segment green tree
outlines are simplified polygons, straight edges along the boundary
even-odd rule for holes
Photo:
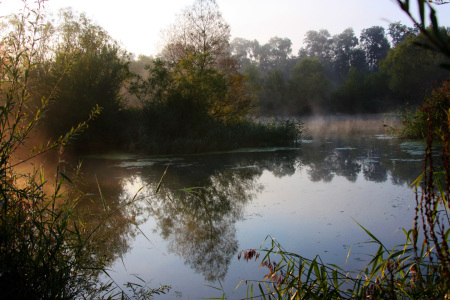
[[[292,43],[290,39],[277,37],[271,37],[269,42],[260,47],[259,50],[258,57],[259,67],[263,73],[267,72],[271,70],[278,70],[286,74],[288,73],[289,63],[291,59],[292,55]]]
[[[333,51],[333,63],[334,69],[336,73],[341,80],[346,77],[351,67],[355,64],[357,64],[357,48],[356,48],[359,43],[358,38],[356,37],[352,28],[347,28],[340,34],[333,36],[333,45],[332,43]]]
[[[423,43],[426,39],[423,33],[418,36],[408,36],[405,41],[399,44],[394,48],[390,50],[386,58],[381,64],[381,70],[389,76],[389,87],[396,97],[402,104],[408,101],[412,104],[419,104],[423,98],[423,96],[429,88],[437,82],[442,81],[450,75],[448,71],[439,66],[446,61],[447,61],[442,54],[430,50],[416,45],[419,43]]]
[[[370,73],[366,71],[360,71],[355,68],[351,68],[348,75],[341,85],[333,95],[333,102],[332,107],[334,111],[342,113],[366,113],[383,112],[390,107],[387,105],[390,94],[387,85],[387,79],[385,74],[380,72]]]
[[[162,62],[157,70],[161,76],[150,76],[143,85],[150,102],[165,100],[161,98],[162,91],[167,99],[175,97],[194,103],[199,110],[206,111],[211,118],[220,121],[231,122],[244,119],[253,108],[256,100],[250,84],[248,84],[246,77],[238,72],[239,66],[238,61],[231,54],[229,45],[230,31],[229,25],[224,21],[215,0],[197,0],[193,5],[184,10],[175,23],[165,31],[167,43],[161,55]],[[158,74],[152,71],[153,75]]]
[[[330,83],[325,74],[325,69],[318,58],[304,58],[297,63],[292,71],[292,76],[289,83],[291,96],[292,105],[296,113],[325,112],[326,110],[330,88]]]
[[[412,28],[402,24],[400,22],[390,23],[388,29],[388,33],[391,38],[393,48],[394,47],[395,47],[406,39],[406,37],[410,36],[414,36],[418,34],[419,32],[418,28]]]
[[[385,58],[390,48],[390,46],[385,34],[385,29],[380,26],[374,26],[362,30],[360,38],[361,48],[366,52],[366,58],[368,65],[370,71],[378,71],[378,64],[380,60]]]
[[[328,30],[322,29],[318,31],[308,31],[305,36],[304,41],[305,47],[299,50],[299,58],[306,56],[311,58],[316,57],[325,67],[329,66],[332,60],[332,39],[330,34]]]
[[[232,55],[238,59],[240,65],[241,71],[246,66],[252,63],[259,63],[260,50],[261,46],[257,40],[249,40],[242,38],[236,38],[230,43],[231,51]]]
[[[282,113],[286,111],[286,106],[288,90],[287,83],[286,84],[284,73],[278,70],[269,70],[261,80],[261,89],[259,95],[261,113],[265,114]]]
[[[120,113],[123,99],[120,92],[123,85],[129,75],[126,53],[109,36],[102,28],[94,24],[83,14],[78,15],[70,10],[60,11],[61,23],[57,25],[54,41],[55,47],[52,54],[40,70],[35,73],[37,85],[35,97],[39,98],[41,94],[46,93],[55,86],[57,96],[48,108],[44,125],[47,131],[52,138],[58,137],[86,118],[93,107],[99,106],[102,110],[101,116],[93,122],[88,130],[79,139],[77,144],[88,143],[94,147],[101,146],[115,146],[118,139]]]

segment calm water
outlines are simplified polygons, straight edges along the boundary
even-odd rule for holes
[[[325,138],[321,136],[302,142],[298,149],[262,149],[191,156],[151,157],[123,155],[83,159],[83,168],[90,198],[83,206],[91,211],[93,219],[103,211],[95,181],[96,176],[110,211],[117,210],[104,229],[105,243],[105,255],[111,258],[111,277],[120,283],[136,280],[134,273],[155,287],[164,284],[173,286],[169,294],[156,299],[200,299],[204,297],[222,296],[221,292],[206,285],[219,286],[219,279],[230,300],[246,296],[246,288],[243,284],[235,291],[236,285],[243,279],[261,279],[266,270],[258,270],[258,263],[237,261],[237,253],[243,249],[258,248],[268,235],[281,243],[285,249],[309,258],[319,254],[324,262],[337,264],[349,270],[363,266],[374,249],[374,245],[362,243],[370,239],[355,221],[363,225],[388,246],[394,246],[404,241],[400,227],[411,228],[414,211],[413,191],[409,186],[421,172],[423,144],[390,138],[380,134],[354,134],[349,138]],[[160,178],[167,169],[160,191],[155,195]],[[350,246],[352,251],[349,260],[345,263]]]

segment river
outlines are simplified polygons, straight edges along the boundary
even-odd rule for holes
[[[223,292],[231,299],[244,298],[247,292],[245,284],[236,287],[241,280],[261,280],[266,271],[258,267],[259,262],[244,262],[237,259],[241,249],[258,248],[265,239],[276,239],[285,249],[309,258],[319,255],[324,262],[336,264],[347,270],[362,268],[374,252],[377,246],[366,242],[371,239],[356,222],[364,226],[389,248],[404,242],[403,228],[409,229],[412,224],[415,203],[413,190],[409,185],[421,174],[424,146],[421,142],[408,141],[385,135],[380,119],[357,122],[336,118],[327,121],[308,120],[309,131],[297,148],[245,149],[224,153],[211,153],[199,155],[151,156],[121,155],[91,156],[83,158],[83,170],[88,198],[79,206],[89,211],[94,216],[101,216],[105,210],[97,188],[97,180],[105,200],[106,209],[111,215],[104,230],[104,250],[111,262],[109,275],[120,285],[129,281],[140,283],[135,275],[149,282],[148,286],[171,285],[168,295],[157,296],[156,299],[201,299],[205,297],[221,297]]]

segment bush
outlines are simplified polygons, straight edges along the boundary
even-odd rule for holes
[[[402,126],[398,132],[399,136],[407,138],[427,138],[428,133],[431,132],[434,136],[435,139],[447,130],[449,122],[450,96],[450,79],[446,79],[439,87],[433,89],[431,95],[427,96],[421,106],[413,110],[407,110],[399,115]]]

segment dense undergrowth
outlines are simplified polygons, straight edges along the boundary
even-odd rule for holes
[[[399,113],[398,116],[401,123],[401,127],[396,132],[400,137],[418,139],[426,138],[430,132],[435,140],[447,130],[449,124],[448,117],[448,112],[450,108],[450,79],[447,79],[439,86],[433,89],[431,95],[426,97],[422,105],[415,109],[408,109]]]

